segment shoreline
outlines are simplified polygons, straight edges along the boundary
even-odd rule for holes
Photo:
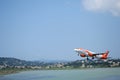
[[[24,71],[27,71],[31,69],[3,69],[5,70],[0,70],[0,75],[5,75],[17,73]]]
[[[61,68],[48,69],[8,69],[0,70],[0,76],[5,75],[17,73],[25,71],[31,71],[44,70],[82,70],[93,69],[106,68],[120,68],[120,67],[98,67],[100,68],[96,67],[98,68],[69,68],[61,69],[63,68],[59,69]]]

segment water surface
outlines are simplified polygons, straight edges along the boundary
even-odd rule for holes
[[[82,69],[68,70],[44,70],[30,71],[26,71],[18,73],[6,75],[0,76],[0,80],[120,80],[120,68],[95,68],[91,69],[84,69],[80,70]]]

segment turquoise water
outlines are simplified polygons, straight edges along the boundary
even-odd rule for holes
[[[81,69],[69,70],[44,70],[30,71],[26,71],[18,73],[6,75],[0,76],[0,80],[120,80],[120,68],[96,68],[92,69],[87,69],[79,70]]]

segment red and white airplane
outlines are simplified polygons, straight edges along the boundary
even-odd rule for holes
[[[87,60],[90,59],[88,57],[91,57],[93,60],[95,58],[104,60],[107,59],[108,59],[108,55],[109,51],[107,51],[103,53],[97,53],[90,51],[86,49],[80,48],[76,48],[73,50],[76,50],[74,51],[78,53],[78,56],[85,57],[87,57]]]

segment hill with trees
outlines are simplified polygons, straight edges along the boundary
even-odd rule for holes
[[[72,68],[95,68],[100,67],[98,68],[105,67],[120,67],[120,59],[111,59],[106,61],[98,60],[86,61],[88,60],[80,60],[65,62],[51,62],[47,63],[49,62],[34,61],[27,61],[14,58],[2,57],[0,57],[0,69],[11,68],[24,68],[39,69],[57,69],[55,68],[59,69],[63,68],[61,69]]]

